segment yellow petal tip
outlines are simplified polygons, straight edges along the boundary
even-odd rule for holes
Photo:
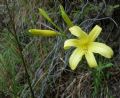
[[[113,50],[111,48],[110,54],[109,52],[109,57],[107,58],[112,58],[114,54]]]
[[[78,65],[71,65],[70,62],[69,60],[69,62],[70,66],[68,66],[72,69],[70,70],[75,70],[76,69]]]
[[[42,11],[42,9],[40,8],[37,9],[40,11]]]
[[[74,71],[76,68],[69,67],[72,68],[70,69]]]
[[[90,68],[95,68],[99,65],[89,65]]]
[[[30,29],[27,31],[31,33],[32,30]]]
[[[95,29],[100,29],[101,32],[102,28],[98,25],[94,26],[97,28]]]
[[[80,27],[75,25],[75,26],[70,27],[69,29],[70,31],[75,29],[76,28],[80,28]]]

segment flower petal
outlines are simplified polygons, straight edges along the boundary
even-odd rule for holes
[[[111,58],[113,55],[113,51],[110,47],[103,43],[96,42],[92,42],[89,47],[89,49],[91,52],[98,53],[107,58]]]
[[[70,68],[73,70],[75,70],[78,64],[82,58],[83,54],[84,56],[84,50],[83,52],[80,48],[76,48],[78,49],[75,49],[69,59]]]
[[[71,47],[75,47],[79,46],[79,40],[77,39],[69,39],[65,41],[64,45],[64,49],[69,49]]]
[[[86,37],[88,35],[78,26],[74,26],[70,28],[69,27],[70,32],[74,35],[80,38],[81,37]]]
[[[102,29],[100,26],[96,25],[91,31],[88,36],[90,40],[90,41],[94,41],[99,35]]]
[[[51,30],[46,30],[34,29],[30,29],[29,32],[34,35],[46,36],[47,37],[51,36],[55,36],[59,34],[59,33],[56,32]]]
[[[97,66],[97,63],[93,53],[88,51],[85,55],[87,62],[90,68],[91,67],[92,68]]]

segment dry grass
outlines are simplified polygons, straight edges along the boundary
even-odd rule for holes
[[[120,93],[119,89],[120,67],[120,36],[119,38],[120,32],[120,21],[119,16],[120,8],[114,8],[114,5],[118,5],[120,2],[116,0],[117,1],[107,0],[64,0],[66,1],[60,0],[34,0],[36,1],[30,0],[8,0],[9,4],[9,11],[7,10],[4,2],[0,1],[0,32],[1,30],[0,37],[0,95],[3,98],[28,98],[31,96],[29,87],[27,82],[27,78],[24,69],[19,53],[19,50],[16,43],[15,38],[11,35],[13,31],[12,22],[11,24],[10,18],[8,14],[9,13],[11,14],[14,21],[19,41],[22,47],[22,53],[24,54],[24,58],[27,64],[27,69],[29,74],[32,87],[36,98],[119,98]],[[99,74],[96,70],[89,69],[85,61],[81,62],[77,70],[73,71],[68,67],[68,59],[71,53],[72,49],[68,51],[64,51],[63,46],[64,40],[67,38],[61,37],[51,38],[35,37],[28,35],[28,29],[33,28],[49,28],[56,29],[48,22],[38,13],[38,8],[43,8],[47,11],[49,15],[53,20],[65,33],[68,39],[72,36],[69,33],[68,28],[61,17],[59,9],[61,3],[65,9],[65,10],[73,22],[78,25],[82,27],[85,31],[89,31],[95,24],[101,25],[103,29],[103,32],[98,40],[106,43],[111,46],[114,50],[115,54],[112,60],[108,60],[98,56],[97,57],[98,62],[105,66],[109,66],[112,62],[113,66],[112,67],[104,68],[103,70],[99,70]]]

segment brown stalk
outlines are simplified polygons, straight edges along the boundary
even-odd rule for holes
[[[35,98],[33,89],[32,89],[29,73],[28,75],[27,65],[25,61],[24,56],[22,52],[22,47],[18,39],[16,30],[15,26],[14,19],[11,14],[10,11],[9,6],[7,0],[5,0],[6,7],[8,12],[9,18],[10,16],[10,21],[13,28],[13,33],[12,34],[16,40],[16,41],[20,55],[24,68],[27,78],[28,83],[30,90],[32,98]]]

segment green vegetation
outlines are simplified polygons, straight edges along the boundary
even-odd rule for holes
[[[120,23],[119,14],[117,17],[116,13],[120,13],[119,0],[114,1],[110,0],[105,0],[101,1],[97,0],[66,0],[66,2],[63,0],[4,0],[0,2],[0,38],[0,98],[118,98],[120,94],[120,91],[118,87],[119,83],[120,73],[119,67],[120,61],[120,48],[119,39],[120,41],[119,32]],[[88,65],[84,59],[79,63],[77,68],[73,71],[70,69],[68,61],[73,49],[66,51],[64,49],[64,43],[66,39],[69,39],[75,37],[70,34],[69,27],[73,26],[73,24],[81,27],[84,31],[88,32],[97,24],[101,26],[103,30],[100,36],[97,40],[103,42],[112,47],[114,54],[113,59],[106,59],[96,54],[96,59],[98,63],[98,67],[93,69],[88,67]],[[51,37],[47,37],[33,36],[29,34],[28,30],[33,28],[38,29],[47,29],[59,32],[62,36]]]

